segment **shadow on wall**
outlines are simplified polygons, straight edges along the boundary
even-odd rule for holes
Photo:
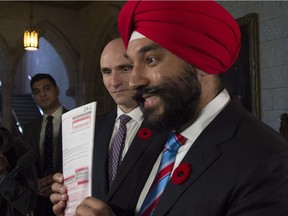
[[[288,140],[288,115],[287,113],[283,113],[280,118],[281,122],[280,121],[280,126],[279,131],[282,136],[287,140]]]

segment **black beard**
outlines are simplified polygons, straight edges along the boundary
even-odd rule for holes
[[[180,132],[186,129],[190,125],[198,118],[199,114],[197,111],[199,106],[199,102],[201,93],[201,85],[197,77],[197,72],[195,68],[188,64],[179,74],[179,76],[173,79],[169,78],[164,79],[162,84],[156,87],[143,87],[137,90],[136,94],[134,99],[137,101],[142,108],[144,115],[145,120],[153,130],[158,131],[168,131],[175,130]],[[145,99],[143,98],[143,94],[151,94],[160,97],[161,101],[156,107],[150,108],[145,109],[143,106]],[[162,113],[158,113],[156,108],[162,107],[164,111]]]

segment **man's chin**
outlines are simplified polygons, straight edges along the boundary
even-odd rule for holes
[[[41,108],[42,109],[47,109],[48,107],[49,106],[45,103],[44,105],[43,103],[39,105]]]
[[[156,132],[163,132],[169,130],[163,123],[161,115],[156,114],[156,113],[151,111],[151,110],[144,109],[144,119],[149,128]],[[142,109],[144,108],[142,107],[141,107]]]

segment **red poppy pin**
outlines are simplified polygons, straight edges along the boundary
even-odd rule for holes
[[[141,128],[138,132],[138,137],[141,139],[146,140],[150,138],[152,134],[152,131],[150,129],[146,128]]]
[[[191,173],[191,165],[188,163],[183,163],[179,165],[174,171],[171,179],[173,183],[178,185],[184,183],[188,178]]]

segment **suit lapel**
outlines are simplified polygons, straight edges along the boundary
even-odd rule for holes
[[[168,133],[158,134],[153,132],[149,139],[141,139],[138,133],[141,129],[148,128],[144,121],[140,127],[127,153],[122,162],[120,167],[118,169],[117,174],[111,188],[107,198],[109,200],[117,190],[123,182],[127,176],[131,173],[131,171],[136,165],[139,160],[145,161],[145,168],[149,169],[149,173],[157,158],[163,148],[163,146],[168,136]],[[146,176],[148,179],[148,175],[139,179],[139,185],[146,183]],[[148,152],[147,158],[143,159],[143,155],[146,157],[144,153],[147,148],[154,149]]]
[[[239,121],[239,117],[234,114],[236,113],[231,111],[235,103],[230,103],[205,129],[201,134],[196,140],[185,156],[181,163],[188,163],[191,165],[192,171],[188,179],[181,185],[176,185],[169,181],[167,185],[155,210],[154,214],[158,216],[165,215],[174,204],[184,191],[189,187],[193,187],[193,183],[214,163],[221,156],[221,152],[218,146],[223,143],[232,138],[234,134],[237,127]]]
[[[42,116],[34,121],[32,125],[33,126],[29,129],[28,133],[30,133],[30,135],[27,139],[27,141],[33,145],[34,151],[35,149],[37,156],[38,154],[37,159],[35,163],[36,164],[37,172],[39,177],[42,177],[43,175],[44,160],[40,153],[40,144],[39,146],[40,140],[40,136],[42,124]],[[32,132],[33,130],[33,134]]]
[[[94,142],[93,157],[93,166],[92,183],[93,181],[92,190],[93,196],[99,198],[103,200],[105,199],[108,193],[108,181],[107,164],[107,160],[111,135],[112,134],[117,114],[116,110],[107,115],[99,117],[96,117],[95,138]]]
[[[37,119],[34,126],[33,133],[34,137],[32,139],[36,141],[32,144],[34,144],[34,147],[37,151],[38,155],[40,155],[40,146],[39,144],[40,140],[40,136],[42,124],[42,117],[41,117]]]
[[[59,128],[57,141],[56,146],[56,157],[55,161],[56,161],[55,167],[55,171],[58,172],[63,172],[63,165],[62,160],[63,162],[62,153],[62,116],[61,119]],[[62,114],[67,112],[68,111],[67,109],[63,107],[63,111]]]

